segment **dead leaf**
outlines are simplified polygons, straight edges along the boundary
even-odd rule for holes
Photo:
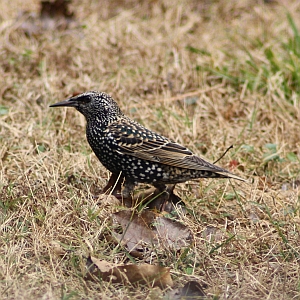
[[[56,0],[52,1],[44,0],[40,2],[40,10],[39,14],[35,14],[26,12],[22,12],[18,17],[17,21],[21,22],[20,28],[28,35],[37,35],[41,33],[46,30],[52,31],[53,30],[65,30],[69,28],[71,23],[74,22],[74,14],[68,10],[68,6],[71,1],[65,0]]]
[[[129,252],[133,252],[137,255],[134,256],[139,256],[139,253],[144,253],[146,245],[150,245],[157,244],[156,236],[149,226],[153,221],[156,214],[147,210],[148,214],[144,212],[140,216],[130,211],[121,211],[113,214],[113,218],[116,223],[121,225],[122,231],[123,232],[119,234],[113,231],[113,235],[117,241],[126,246]]]
[[[54,29],[66,30],[73,19],[74,16],[73,13],[69,12],[68,5],[71,1],[63,0],[57,0],[53,1],[43,0],[41,3],[40,18],[42,25],[43,30],[56,30]]]
[[[112,269],[115,265],[106,261],[98,259],[94,257],[90,256],[89,258],[88,256],[87,266],[89,271],[92,272],[94,271],[94,268],[92,268],[93,265],[97,267],[97,268],[101,273],[105,273]],[[91,268],[93,269],[90,269]]]
[[[178,250],[184,247],[190,246],[193,240],[191,231],[184,225],[176,221],[164,217],[151,211],[144,211],[139,214],[129,211],[123,211],[113,214],[114,223],[121,225],[122,233],[113,232],[113,236],[118,240],[118,242],[126,246],[129,252],[134,256],[136,251],[140,254],[144,254],[146,250],[154,248],[157,249],[173,249]]]
[[[87,278],[93,280],[97,280],[99,277],[103,280],[108,281],[114,283],[121,283],[125,285],[147,285],[151,287],[159,287],[163,289],[169,286],[171,287],[173,286],[173,282],[170,275],[170,268],[165,267],[146,264],[136,265],[132,264],[128,265],[114,265],[106,261],[98,259],[94,257],[89,257],[87,263]]]
[[[51,1],[47,0],[43,0],[39,3],[41,3],[41,8],[40,12],[41,18],[49,17],[50,18],[59,18],[72,19],[74,15],[72,11],[71,13],[68,8],[68,4],[72,2],[69,0],[57,0]]]
[[[184,225],[178,222],[164,217],[160,216],[158,217],[157,217],[154,224],[156,229],[156,231],[159,237],[159,241],[164,243],[162,244],[167,245],[171,248],[176,249],[178,249],[177,250],[190,245],[192,241],[192,234],[190,230]]]

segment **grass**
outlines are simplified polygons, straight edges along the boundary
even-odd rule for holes
[[[166,291],[142,287],[134,288],[103,282],[91,282],[84,279],[85,259],[89,254],[113,262],[140,262],[107,240],[111,227],[110,214],[123,208],[92,198],[107,182],[109,174],[99,163],[85,140],[85,119],[73,109],[49,109],[49,105],[78,92],[95,89],[109,92],[128,115],[150,128],[186,145],[193,151],[213,162],[231,145],[235,145],[218,164],[249,180],[251,184],[218,180],[200,180],[178,185],[175,192],[186,202],[188,214],[177,217],[193,231],[195,241],[193,246],[180,252],[154,253],[151,262],[172,268],[171,273],[176,287],[182,286],[189,280],[196,280],[203,285],[210,299],[296,299],[300,297],[299,259],[300,199],[299,183],[300,165],[299,122],[300,118],[299,89],[300,45],[299,1],[292,1],[178,1],[73,1],[70,6],[77,19],[68,30],[44,30],[32,35],[24,33],[25,17],[18,19],[18,11],[30,9],[30,13],[38,13],[39,2],[31,0],[29,5],[23,1],[0,3],[0,49],[1,55],[0,112],[0,295],[6,299],[156,299],[162,298]]]

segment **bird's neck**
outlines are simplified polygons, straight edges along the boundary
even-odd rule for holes
[[[99,131],[99,133],[105,131],[108,127],[109,125],[118,121],[122,116],[109,116],[102,117],[101,115],[97,115],[89,118],[86,118],[87,122],[87,128],[91,128],[93,130]]]

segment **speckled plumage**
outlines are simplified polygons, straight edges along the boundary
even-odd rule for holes
[[[208,162],[198,156],[194,155],[189,149],[169,139],[146,128],[123,114],[115,101],[106,93],[94,91],[90,91],[70,98],[64,101],[51,105],[51,107],[64,106],[74,107],[85,116],[87,122],[86,133],[87,139],[91,147],[100,161],[108,170],[114,174],[122,173],[125,178],[126,195],[131,192],[137,182],[147,183],[163,189],[166,184],[174,184],[197,178],[232,178],[240,180],[245,180],[221,168]]]

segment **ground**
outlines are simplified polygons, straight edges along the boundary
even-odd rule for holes
[[[105,206],[94,196],[107,182],[109,174],[96,159],[85,138],[85,119],[71,108],[55,109],[48,106],[76,93],[92,90],[104,91],[112,95],[126,114],[146,126],[187,146],[196,153],[212,162],[218,159],[230,145],[234,146],[217,164],[248,180],[248,183],[213,179],[197,180],[178,185],[174,191],[186,202],[187,214],[177,214],[178,219],[192,231],[195,241],[190,248],[180,252],[168,251],[154,255],[152,263],[170,267],[175,288],[182,286],[189,280],[199,281],[209,299],[298,299],[300,295],[299,263],[300,197],[300,106],[299,102],[300,84],[300,1],[225,0],[181,1],[164,0],[142,1],[133,0],[115,1],[72,1],[69,5],[70,14],[53,23],[50,18],[40,16],[40,1],[14,1],[0,2],[0,50],[1,54],[0,109],[0,293],[3,299],[161,299],[169,291],[140,286],[136,288],[104,282],[87,281],[84,277],[86,258],[89,254],[111,262],[144,262],[133,258],[121,248],[109,243],[106,237],[111,228],[110,213],[123,209],[119,204]],[[62,256],[58,247],[66,250]]]

